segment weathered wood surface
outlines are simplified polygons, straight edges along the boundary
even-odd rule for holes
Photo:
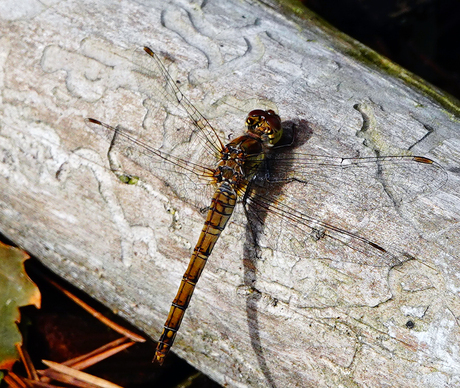
[[[354,47],[331,37],[307,19],[285,17],[260,2],[214,1],[203,3],[123,0],[91,2],[63,1],[46,8],[40,3],[2,2],[0,49],[1,120],[0,135],[0,231],[36,256],[57,273],[114,309],[153,337],[157,338],[204,219],[199,210],[179,200],[171,187],[150,173],[123,159],[123,168],[142,176],[142,185],[121,185],[107,167],[108,144],[83,124],[86,116],[150,133],[159,144],[173,128],[167,124],[177,115],[173,110],[165,123],[160,102],[131,82],[131,49],[144,45],[167,55],[166,62],[184,90],[204,114],[215,120],[228,137],[239,133],[247,111],[255,107],[275,107],[284,120],[296,123],[311,136],[297,152],[357,156],[417,154],[433,158],[447,170],[448,182],[436,191],[398,207],[354,213],[353,207],[339,209],[327,202],[318,211],[319,216],[379,243],[411,253],[416,259],[394,268],[340,263],[340,251],[326,256],[331,260],[295,259],[273,252],[270,258],[254,260],[242,217],[237,214],[219,241],[195,293],[173,350],[219,382],[231,387],[383,387],[439,387],[460,385],[459,329],[460,303],[459,163],[460,127],[457,116],[439,103],[384,72],[360,63],[344,53],[344,46],[352,53]],[[348,187],[336,187],[346,198]],[[410,321],[416,324],[411,330],[405,325]]]

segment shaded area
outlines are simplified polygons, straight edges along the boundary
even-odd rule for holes
[[[388,0],[373,1],[351,0],[301,0],[305,5],[340,30],[361,42],[405,68],[460,99],[460,2],[451,0],[410,0],[406,1]]]
[[[265,229],[265,219],[267,215],[267,210],[259,208],[252,203],[250,198],[245,198],[244,207],[248,223],[247,223],[244,247],[243,265],[244,269],[244,285],[247,291],[246,308],[248,331],[250,336],[251,346],[256,356],[257,361],[269,388],[277,388],[273,374],[276,374],[276,370],[271,370],[267,363],[264,353],[264,348],[261,341],[258,308],[258,304],[262,297],[262,293],[256,288],[258,266],[259,246],[258,242]],[[274,153],[289,153],[306,142],[312,136],[312,131],[307,122],[303,120],[299,122],[288,121],[282,122],[283,130],[283,136],[279,142],[279,146],[274,148]],[[274,199],[281,194],[283,186],[287,183],[285,180],[281,182],[271,182],[268,186],[268,190],[274,195],[270,198]],[[270,176],[270,171],[275,168],[268,154],[265,167],[257,175],[263,180]],[[267,189],[262,181],[258,183],[256,178],[254,187],[247,188],[249,191],[253,190],[257,193],[260,190]]]

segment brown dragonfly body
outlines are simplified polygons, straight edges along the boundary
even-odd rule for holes
[[[234,139],[221,150],[221,159],[213,174],[213,179],[218,186],[213,197],[201,234],[192,254],[189,265],[184,275],[177,293],[172,305],[158,344],[155,357],[158,363],[162,364],[165,357],[172,345],[199,278],[217,240],[224,229],[233,212],[238,197],[243,196],[250,181],[257,172],[264,158],[264,150],[268,150],[272,146],[280,139],[282,133],[280,117],[273,111],[254,110],[250,112],[246,120],[248,134]]]
[[[213,182],[216,187],[203,228],[190,260],[189,265],[183,276],[181,283],[171,307],[156,349],[155,360],[161,365],[173,344],[175,337],[192,296],[196,285],[215,244],[220,236],[232,214],[238,198],[243,196],[250,181],[256,174],[265,158],[266,153],[279,141],[282,135],[281,119],[273,110],[252,110],[246,118],[247,134],[236,138],[221,149],[220,154],[220,160],[214,170],[208,168],[205,175]],[[88,119],[89,122],[111,130],[117,134],[117,130],[95,119]]]
[[[446,173],[442,167],[428,158],[420,156],[337,157],[325,155],[273,152],[283,135],[280,117],[272,110],[252,110],[246,118],[246,134],[224,145],[213,127],[182,93],[158,57],[149,48],[144,47],[141,54],[153,60],[155,73],[148,69],[147,65],[136,68],[135,72],[146,79],[162,79],[166,86],[154,91],[186,112],[191,129],[188,133],[199,138],[202,149],[187,148],[191,155],[206,155],[200,162],[195,162],[182,153],[183,148],[164,150],[150,146],[120,127],[114,128],[95,119],[86,119],[93,130],[107,138],[128,157],[152,172],[167,171],[168,176],[183,177],[194,186],[180,198],[191,203],[190,196],[199,196],[201,206],[209,206],[205,223],[169,312],[156,351],[155,360],[161,365],[172,345],[199,278],[216,242],[231,216],[238,199],[243,199],[250,227],[255,231],[264,230],[265,245],[284,253],[301,257],[324,256],[324,252],[331,252],[341,260],[364,265],[392,267],[411,258],[410,254],[394,248],[390,241],[382,245],[316,218],[315,213],[323,203],[322,198],[346,205],[341,196],[343,192],[335,188],[347,185],[355,188],[357,195],[348,195],[354,208],[373,208],[398,205],[434,191],[446,182]],[[298,199],[284,194],[281,199],[273,190],[273,182],[292,182],[298,185],[315,186],[315,196],[307,199],[303,195]],[[265,227],[265,223],[282,223],[282,231]],[[166,139],[174,144],[175,138]]]

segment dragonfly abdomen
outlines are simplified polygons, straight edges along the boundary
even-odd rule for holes
[[[201,234],[192,254],[189,265],[183,276],[180,286],[171,307],[156,349],[155,359],[161,366],[174,341],[175,337],[194,291],[196,285],[215,244],[233,212],[237,198],[236,192],[228,182],[223,182],[215,191]]]

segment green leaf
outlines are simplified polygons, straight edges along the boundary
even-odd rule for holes
[[[39,308],[41,299],[39,290],[29,278],[25,272],[23,264],[29,257],[23,250],[8,246],[0,242],[0,369],[10,370],[13,364],[18,358],[17,350],[15,344],[22,341],[21,335],[16,324],[20,319],[19,307],[32,304]]]

